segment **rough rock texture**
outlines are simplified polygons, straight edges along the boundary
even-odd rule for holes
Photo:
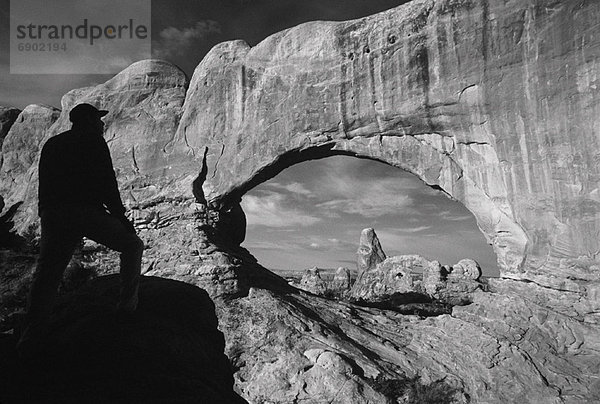
[[[438,261],[435,260],[428,263],[423,272],[423,279],[422,283],[425,290],[429,295],[434,296],[445,286],[447,275],[446,269],[440,265]]]
[[[30,170],[40,151],[41,142],[48,135],[48,131],[60,115],[60,110],[50,106],[33,104],[26,107],[20,114],[8,132],[2,144],[2,158],[0,162],[0,194],[4,199],[5,205],[9,207],[16,203],[24,201],[27,197],[27,193],[37,192],[37,183],[32,183]]]
[[[359,272],[359,276],[364,271],[375,268],[376,265],[382,262],[386,259],[386,256],[382,249],[378,238],[373,228],[362,229],[360,237],[359,246],[357,253],[357,268]]]
[[[315,267],[307,269],[302,277],[298,286],[300,289],[316,294],[323,294],[328,290],[327,284],[320,276],[319,268]]]
[[[348,268],[343,267],[339,267],[336,271],[332,280],[329,285],[330,290],[340,293],[344,293],[350,290],[352,285],[352,279],[351,274]]]
[[[545,286],[586,292],[586,281],[598,281],[596,252],[600,249],[600,237],[587,237],[600,231],[597,154],[600,147],[596,134],[600,104],[595,102],[600,50],[596,36],[600,3],[574,0],[509,0],[501,2],[461,0],[417,0],[377,15],[348,22],[313,22],[277,33],[252,48],[240,40],[217,45],[198,66],[192,78],[177,136],[199,156],[206,146],[209,176],[202,187],[212,205],[224,204],[297,161],[335,154],[347,154],[373,158],[408,170],[463,203],[474,214],[481,229],[497,253],[502,276],[535,281]]]
[[[462,259],[457,263],[452,266],[448,271],[448,279],[453,280],[470,280],[477,281],[481,276],[481,269],[479,265],[475,260],[466,258],[467,259]]]
[[[191,183],[198,173],[178,169],[182,162],[182,156],[174,156],[171,152],[171,142],[178,124],[187,84],[185,74],[175,66],[163,61],[147,60],[133,64],[105,83],[97,86],[73,90],[63,96],[60,117],[48,128],[44,128],[43,144],[46,139],[70,128],[68,113],[73,106],[84,101],[111,112],[102,119],[106,122],[105,137],[109,145],[121,189],[129,191],[121,193],[125,204],[131,209],[140,209],[164,200],[181,199],[192,194]],[[36,225],[37,205],[37,159],[26,174],[31,184],[22,199],[24,203],[16,218],[16,230],[21,233]],[[9,180],[2,175],[0,185]],[[5,209],[10,207],[7,202]]]
[[[77,101],[89,101],[112,111],[107,118],[107,134],[124,197],[146,244],[144,271],[206,286],[212,296],[238,296],[232,300],[218,299],[219,315],[227,340],[227,352],[236,364],[236,386],[248,400],[287,402],[306,395],[303,387],[311,385],[311,360],[303,354],[312,349],[324,349],[357,366],[348,378],[367,387],[367,378],[382,375],[390,379],[419,376],[425,385],[442,379],[463,391],[462,401],[497,403],[579,403],[600,401],[600,310],[599,215],[598,72],[600,68],[600,2],[576,0],[417,0],[377,15],[348,22],[312,22],[275,34],[253,48],[238,40],[217,45],[197,67],[186,93],[184,73],[163,61],[139,61],[103,85],[72,91],[64,97],[61,116],[51,128],[51,135],[65,128],[67,110]],[[242,236],[223,234],[218,225],[246,191],[297,162],[336,154],[373,158],[407,170],[465,204],[497,253],[503,279],[490,282],[491,292],[475,291],[472,304],[454,309],[452,314],[424,319],[322,299],[299,292],[263,289],[269,282],[278,283],[235,243]],[[21,234],[35,225],[35,194],[27,192],[14,220]],[[439,262],[432,271],[432,285],[443,279]],[[96,256],[100,266],[115,259],[99,251]],[[35,190],[35,161],[27,175]],[[337,384],[341,372],[326,375]],[[224,228],[242,230],[230,223]]]
[[[0,106],[0,147],[2,146],[2,142],[21,111],[17,108],[11,107]],[[2,157],[0,154],[0,166],[2,163]]]
[[[358,275],[357,279],[352,288],[350,296],[355,299],[360,299],[369,300],[396,293],[406,293],[415,291],[414,278],[414,261],[421,261],[427,262],[425,259],[417,255],[402,255],[387,258],[373,268],[364,271]]]
[[[119,290],[119,276],[95,278],[87,287],[63,296],[52,316],[49,332],[43,336],[44,351],[28,354],[27,359],[19,361],[14,354],[14,340],[3,335],[0,341],[3,361],[0,376],[2,387],[0,399],[3,403],[30,402],[59,403],[96,402],[195,402],[228,403],[246,402],[234,393],[232,371],[228,358],[224,354],[225,341],[217,326],[215,307],[205,291],[184,283],[158,278],[142,277],[139,310],[134,318],[119,320],[114,312]]]
[[[405,295],[406,303],[410,303],[410,298],[421,300],[426,295],[441,302],[452,304],[465,304],[471,301],[472,293],[481,288],[482,284],[478,282],[482,271],[473,259],[463,259],[458,262],[455,269],[446,265],[442,266],[438,261],[430,261],[419,255],[413,254],[388,257],[378,263],[369,267],[360,272],[348,296],[351,300],[359,300],[367,302],[377,302],[396,294]],[[370,256],[364,253],[369,250],[369,246],[377,246],[376,250],[380,256],[386,256],[373,229],[369,228],[362,231],[361,236],[361,244],[358,251],[357,266],[361,267]]]

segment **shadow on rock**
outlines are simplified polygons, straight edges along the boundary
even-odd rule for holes
[[[43,342],[43,352],[26,360],[19,360],[14,350],[16,336],[0,340],[0,354],[3,364],[0,374],[0,385],[8,387],[0,395],[0,403],[40,402],[47,403],[65,403],[84,402],[88,403],[155,402],[183,403],[192,402],[223,403],[245,403],[233,390],[233,378],[229,361],[224,352],[224,336],[218,329],[214,304],[204,290],[181,282],[153,277],[141,277],[139,309],[131,318],[121,318],[113,311],[119,290],[119,275],[111,275],[94,279],[88,286],[62,297],[53,314],[49,331]]]

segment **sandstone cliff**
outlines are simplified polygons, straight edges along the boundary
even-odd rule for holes
[[[144,268],[147,273],[183,280],[206,288],[213,297],[226,296],[236,299],[217,299],[217,309],[227,341],[226,352],[236,366],[236,384],[247,400],[283,402],[304,399],[321,390],[323,400],[335,400],[333,386],[347,379],[348,393],[339,400],[350,403],[361,388],[369,398],[379,397],[366,380],[380,375],[389,380],[418,376],[427,384],[444,380],[457,389],[456,400],[479,402],[572,403],[600,401],[600,274],[598,256],[600,239],[598,142],[600,33],[600,2],[574,0],[417,0],[377,15],[348,22],[313,22],[277,33],[253,48],[239,40],[216,45],[198,66],[189,84],[181,70],[163,61],[140,61],[99,86],[71,91],[64,97],[60,118],[46,128],[45,138],[67,128],[67,110],[77,102],[92,102],[107,110],[107,135],[124,199],[146,245]],[[227,232],[243,225],[238,203],[245,192],[295,163],[338,153],[376,159],[407,170],[465,204],[497,253],[502,278],[490,282],[490,292],[475,291],[472,304],[453,309],[452,314],[427,319],[329,301],[287,288],[237,245],[241,237]],[[15,218],[16,230],[22,234],[36,227],[35,160],[25,176],[32,179],[24,195],[8,185],[11,204],[23,202]],[[116,257],[97,252],[97,265],[111,267]]]

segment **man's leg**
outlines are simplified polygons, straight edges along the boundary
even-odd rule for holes
[[[39,337],[44,328],[55,303],[58,287],[65,269],[80,238],[75,230],[69,227],[68,221],[63,220],[59,212],[49,211],[43,213],[41,220],[41,228],[40,251],[32,284],[29,293],[24,328],[18,345],[20,350],[27,350],[26,345],[30,343],[33,338]]]
[[[120,299],[118,307],[121,310],[130,313],[136,311],[138,300],[138,295],[139,281],[141,270],[141,260],[144,246],[142,240],[133,232],[127,229],[123,223],[103,210],[99,209],[90,208],[86,214],[85,221],[83,225],[83,235],[112,249],[120,252],[120,265],[121,287]]]

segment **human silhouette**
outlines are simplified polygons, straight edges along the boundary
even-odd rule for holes
[[[136,233],[133,224],[125,217],[125,210],[120,196],[108,146],[103,137],[104,123],[101,119],[108,111],[98,109],[90,104],[82,103],[74,107],[68,114],[73,128],[49,139],[43,147],[39,164],[39,214],[41,221],[40,251],[32,285],[29,294],[23,331],[17,347],[21,353],[36,344],[35,340],[43,336],[47,321],[55,302],[59,283],[77,245],[83,236],[120,252],[120,266],[121,288],[117,309],[119,313],[132,314],[136,310],[138,302],[138,291],[143,243]]]

